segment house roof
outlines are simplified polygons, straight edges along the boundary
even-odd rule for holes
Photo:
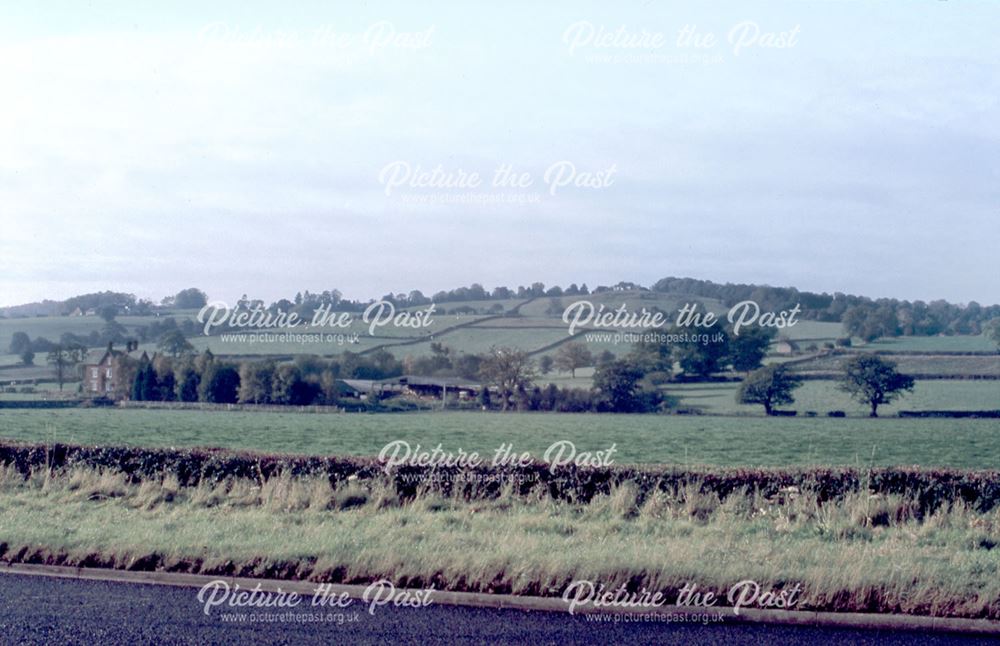
[[[146,351],[143,351],[141,355],[133,357],[127,353],[119,350],[110,349],[112,350],[105,350],[98,361],[92,364],[85,364],[88,365],[103,365],[109,356],[114,359],[125,357],[133,358],[139,361],[149,360],[149,357]]]
[[[354,391],[368,393],[384,389],[396,389],[407,386],[427,387],[476,390],[482,388],[481,384],[471,382],[462,378],[450,377],[439,377],[415,375],[405,375],[403,376],[379,380],[355,379],[339,379],[338,381]]]
[[[371,380],[351,379],[343,379],[339,381],[356,392],[371,392],[374,388],[375,381]]]

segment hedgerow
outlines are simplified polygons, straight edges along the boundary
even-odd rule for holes
[[[355,480],[381,480],[390,484],[401,498],[413,497],[419,492],[434,492],[443,496],[490,500],[506,493],[584,503],[627,483],[636,489],[639,503],[655,491],[678,495],[694,490],[717,495],[722,501],[732,494],[755,492],[771,499],[808,491],[823,503],[863,490],[875,495],[902,495],[916,502],[919,514],[928,513],[957,502],[984,513],[1000,504],[1000,472],[910,467],[855,468],[851,467],[741,468],[653,466],[555,467],[539,461],[522,466],[434,467],[400,466],[387,473],[378,459],[362,457],[285,455],[212,449],[156,449],[121,446],[93,446],[0,442],[0,465],[13,468],[26,477],[41,470],[58,472],[80,467],[101,469],[123,474],[132,483],[172,476],[183,486],[245,478],[260,483],[278,476],[325,476],[334,486]]]

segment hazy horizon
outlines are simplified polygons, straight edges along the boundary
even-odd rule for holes
[[[244,294],[252,299],[258,298],[269,304],[281,299],[292,299],[297,292],[319,294],[326,290],[338,289],[345,299],[360,302],[379,299],[388,294],[407,294],[414,290],[419,290],[428,298],[440,291],[448,291],[478,283],[489,292],[495,287],[503,286],[515,290],[520,286],[530,287],[533,282],[542,282],[547,289],[557,285],[565,290],[571,284],[586,285],[590,291],[600,286],[612,287],[620,282],[632,282],[649,289],[657,281],[664,278],[689,278],[723,284],[750,284],[780,288],[795,288],[802,292],[833,294],[839,292],[853,296],[867,297],[875,300],[885,298],[929,303],[936,300],[944,300],[952,304],[967,305],[970,301],[957,301],[944,297],[910,298],[889,294],[868,294],[839,289],[834,290],[812,289],[798,285],[786,284],[758,283],[741,280],[717,280],[701,276],[685,276],[665,274],[654,280],[646,282],[633,280],[628,277],[593,281],[572,281],[565,283],[550,283],[543,281],[523,281],[516,283],[501,283],[491,284],[473,280],[426,289],[418,285],[397,289],[390,286],[369,294],[355,293],[338,285],[297,287],[270,295],[249,292],[233,293],[216,292],[201,285],[182,285],[163,293],[149,293],[126,289],[100,289],[95,291],[109,291],[133,294],[138,299],[148,299],[158,305],[164,297],[173,296],[183,289],[194,287],[200,289],[207,294],[209,301],[222,301],[233,305]],[[0,303],[0,308],[15,307],[49,300],[57,302],[85,294],[80,292],[54,298],[48,297],[17,303]],[[999,304],[994,302],[976,301],[981,307]]]
[[[906,7],[857,2],[807,3],[790,1],[754,2],[468,6],[437,4],[330,5],[318,2],[268,8],[232,3],[138,8],[125,1],[8,6],[0,23],[0,78],[8,97],[0,106],[0,307],[114,289],[157,300],[192,285],[223,301],[245,294],[271,301],[304,290],[339,289],[352,300],[420,288],[426,295],[476,282],[485,285],[652,283],[668,275],[922,301],[1000,303],[996,250],[1000,235],[1000,49],[994,33],[1000,5],[983,2],[916,2]],[[396,169],[440,169],[448,184],[474,172],[485,179],[478,187],[391,185]],[[592,181],[549,189],[562,161]],[[490,186],[498,168],[530,176],[528,187]]]

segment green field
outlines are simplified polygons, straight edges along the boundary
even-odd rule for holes
[[[944,419],[790,418],[564,414],[492,414],[451,412],[407,414],[332,414],[93,409],[57,410],[6,410],[0,410],[0,437],[39,442],[157,446],[219,447],[304,454],[376,455],[387,444],[398,439],[430,449],[440,443],[444,452],[475,451],[490,458],[502,443],[511,443],[516,452],[528,451],[538,460],[552,443],[570,439],[579,451],[596,451],[617,445],[616,463],[658,463],[745,466],[823,465],[912,465],[981,468],[1000,468],[1000,420]]]
[[[866,350],[873,350],[893,352],[997,352],[999,346],[984,335],[957,335],[955,336],[935,336],[901,337],[881,340],[861,346]]]
[[[800,320],[793,326],[780,330],[779,335],[808,345],[815,342],[818,346],[827,341],[833,341],[846,335],[840,322],[824,322],[808,320]]]
[[[960,375],[1000,377],[1000,354],[988,355],[902,355],[886,357],[895,363],[901,372],[915,376],[926,375]],[[862,353],[851,353],[821,356],[795,365],[795,370],[807,373],[812,372],[842,372],[847,361]]]

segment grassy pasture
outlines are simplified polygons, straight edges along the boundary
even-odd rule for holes
[[[814,342],[820,346],[827,341],[834,341],[838,338],[845,336],[842,324],[834,322],[825,322],[800,319],[795,325],[778,330],[779,336],[785,337],[807,345]]]
[[[479,329],[474,326],[457,330],[448,334],[437,336],[432,340],[416,344],[387,349],[399,358],[409,355],[418,356],[430,354],[430,346],[432,342],[439,342],[456,350],[468,353],[485,353],[492,346],[508,346],[530,351],[568,337],[564,328],[526,329],[514,327],[497,329],[493,328]]]
[[[957,335],[955,336],[936,336],[902,337],[880,340],[861,346],[866,350],[872,350],[892,352],[996,352],[998,348],[997,344],[989,339],[984,335]]]
[[[924,375],[965,375],[1000,376],[1000,354],[994,355],[899,355],[886,358],[896,363],[901,372],[915,376]],[[804,372],[841,372],[845,363],[854,357],[854,353],[822,356],[796,365],[795,369]]]
[[[398,439],[430,449],[440,444],[445,451],[475,451],[491,457],[503,442],[540,459],[552,443],[571,440],[579,451],[598,451],[616,445],[615,464],[664,463],[687,465],[750,466],[831,465],[913,465],[964,468],[995,468],[1000,466],[1000,420],[948,419],[787,418],[564,414],[494,414],[447,412],[408,414],[326,414],[254,412],[92,409],[56,410],[0,409],[0,437],[27,441],[165,447],[215,447],[301,454],[376,456],[385,445]]]

